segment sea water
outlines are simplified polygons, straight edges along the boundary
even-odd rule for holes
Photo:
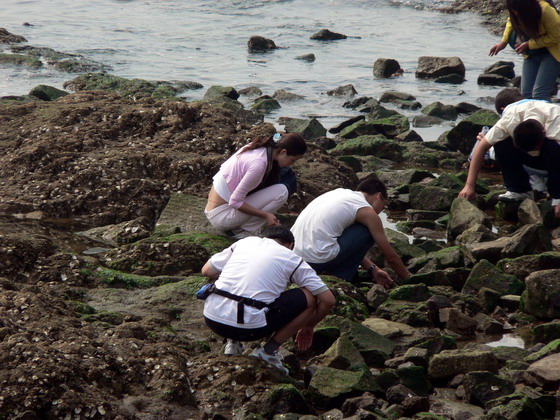
[[[357,113],[341,106],[348,98],[327,96],[326,91],[351,83],[361,96],[379,97],[385,90],[396,90],[413,94],[423,106],[435,101],[451,104],[468,102],[492,109],[491,102],[480,99],[494,96],[500,88],[479,86],[475,81],[484,68],[500,59],[521,63],[521,58],[506,49],[497,58],[488,56],[488,49],[500,39],[482,26],[478,16],[470,13],[446,14],[435,11],[431,6],[446,3],[421,0],[227,0],[219,1],[175,0],[2,0],[2,25],[10,32],[25,36],[31,46],[51,48],[60,52],[80,54],[87,58],[110,66],[109,73],[128,78],[195,81],[203,85],[204,89],[187,91],[184,95],[188,100],[200,99],[207,88],[213,85],[233,86],[238,89],[254,85],[270,96],[279,88],[304,96],[305,100],[282,103],[282,108],[267,116],[266,120],[276,124],[279,117],[317,117],[327,129]],[[47,66],[37,70],[8,66],[0,68],[0,96],[25,94],[38,83],[59,87],[77,75],[57,71]],[[456,85],[416,79],[415,74],[419,56],[460,56],[466,67],[466,82]],[[379,58],[395,58],[404,70],[403,76],[390,79],[373,79],[372,64]],[[280,49],[264,53],[250,53],[247,48],[247,42],[254,34],[272,39]],[[347,35],[348,39],[328,42],[311,40],[310,36],[324,28]],[[430,129],[417,130],[427,141],[434,140],[454,122],[448,122]],[[313,62],[297,60],[298,56],[312,52],[317,59]],[[411,116],[421,111],[402,111]],[[241,97],[247,106],[251,99]]]

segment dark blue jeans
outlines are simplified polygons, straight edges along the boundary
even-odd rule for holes
[[[516,148],[513,144],[512,137],[508,138],[497,143],[494,147],[496,158],[499,162],[505,185],[508,191],[520,193],[531,191],[531,186],[529,180],[529,175],[522,166],[525,165],[531,168],[546,170],[542,157],[534,157]]]
[[[546,48],[542,48],[530,55],[524,60],[523,65],[521,83],[521,93],[526,98],[550,100],[557,78],[560,74],[560,63],[550,53]]]
[[[297,178],[295,172],[290,168],[282,168],[279,173],[279,182],[283,184],[287,187],[289,195],[291,195],[297,191]]]
[[[327,274],[339,277],[347,281],[351,282],[355,276],[358,268],[369,249],[373,246],[375,242],[367,227],[359,223],[355,223],[344,230],[341,236],[337,239],[340,249],[338,255],[333,259],[324,263],[310,263],[310,266],[316,270],[320,274]]]

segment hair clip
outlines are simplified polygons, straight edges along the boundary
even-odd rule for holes
[[[274,142],[275,143],[277,143],[281,140],[282,136],[280,133],[275,133],[272,137],[272,138]]]

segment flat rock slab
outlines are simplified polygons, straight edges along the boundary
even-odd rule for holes
[[[207,200],[196,196],[178,193],[171,196],[170,200],[158,219],[156,226],[162,229],[178,229],[182,232],[193,231],[200,231],[218,234],[221,233],[213,228],[205,216],[204,211]]]

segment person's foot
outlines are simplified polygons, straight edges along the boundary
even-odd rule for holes
[[[277,352],[270,354],[266,353],[263,347],[258,347],[250,353],[250,356],[256,357],[261,359],[267,362],[267,363],[283,372],[285,375],[289,374],[289,370],[283,365],[281,358]]]
[[[244,347],[242,343],[238,341],[230,339],[227,339],[224,351],[225,356],[226,355],[239,355],[243,353]]]
[[[508,191],[505,191],[507,192],[499,195],[498,196],[498,200],[505,201],[522,201],[526,199],[530,199],[532,200],[534,199],[533,192],[531,191],[520,193]]]

